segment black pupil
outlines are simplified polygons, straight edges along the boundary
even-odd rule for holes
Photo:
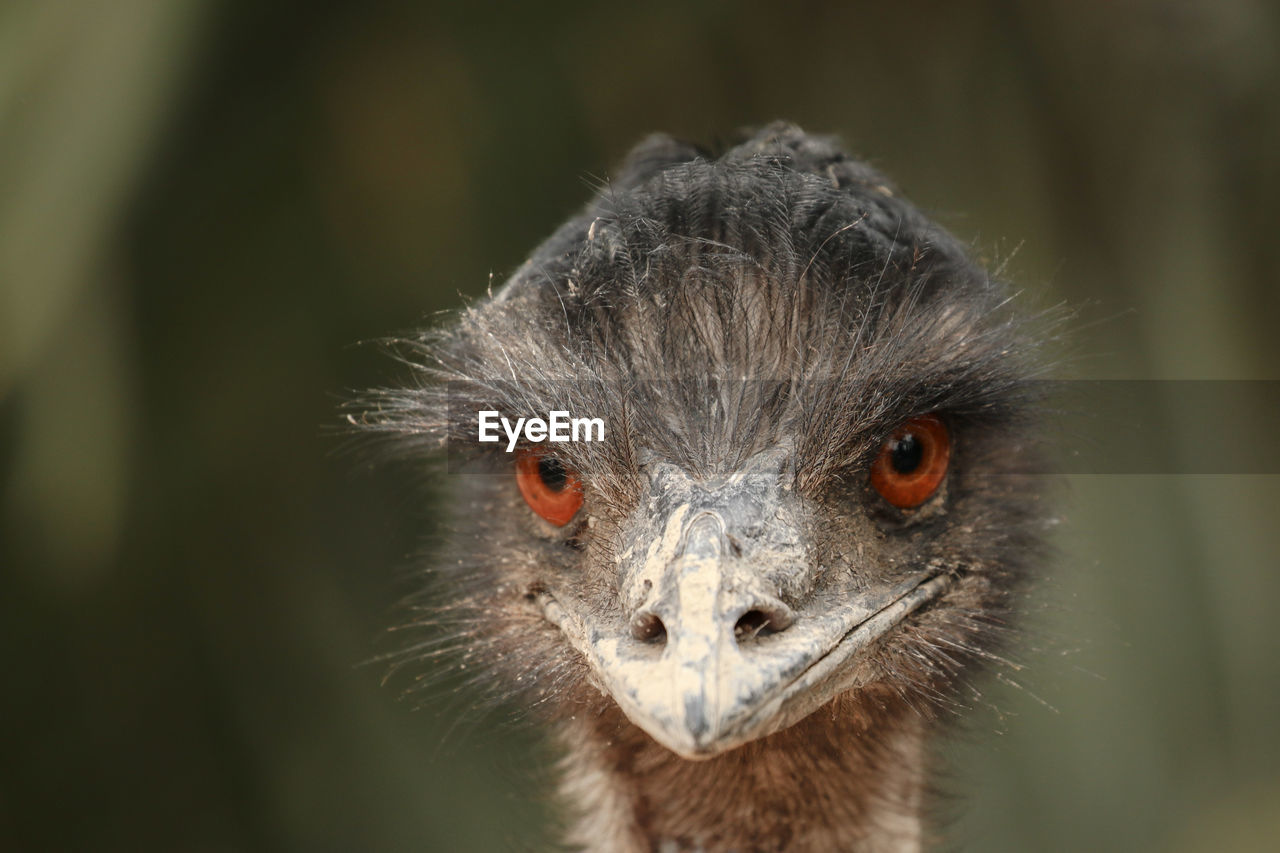
[[[894,443],[891,452],[891,462],[895,471],[902,474],[908,474],[914,472],[920,465],[923,455],[923,448],[921,443],[914,435],[909,433],[898,440]]]
[[[557,492],[564,490],[567,483],[567,471],[560,461],[552,458],[544,457],[538,462],[538,473],[541,480],[550,490]]]

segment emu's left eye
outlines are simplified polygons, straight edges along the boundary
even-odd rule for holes
[[[516,461],[516,472],[517,484],[526,502],[534,512],[553,525],[561,527],[568,523],[583,505],[582,485],[576,474],[554,458],[535,451],[522,451]]]
[[[931,414],[912,418],[897,429],[884,444],[871,469],[871,483],[884,499],[893,506],[904,509],[914,508],[924,503],[939,487],[947,471],[950,454],[950,437],[947,428],[937,416]]]

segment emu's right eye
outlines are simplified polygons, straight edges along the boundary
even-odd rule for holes
[[[940,418],[931,414],[912,418],[895,430],[883,447],[871,470],[871,484],[889,504],[902,509],[912,509],[922,504],[936,492],[947,471],[951,450],[950,434]]]
[[[517,484],[526,502],[534,512],[553,525],[561,528],[574,517],[583,504],[582,484],[575,473],[563,465],[559,460],[536,451],[521,451],[516,462],[516,474]]]

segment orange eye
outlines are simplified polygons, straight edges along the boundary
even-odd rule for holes
[[[871,470],[871,483],[884,499],[893,506],[904,509],[914,508],[924,503],[938,488],[946,474],[950,455],[950,439],[948,429],[936,415],[924,415],[910,419],[897,429],[885,443]]]
[[[523,497],[532,510],[548,522],[561,528],[571,520],[583,504],[582,486],[578,477],[558,460],[534,451],[522,451],[517,459],[516,466],[517,483]]]

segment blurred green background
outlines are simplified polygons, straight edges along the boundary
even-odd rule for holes
[[[1065,302],[1081,309],[1065,377],[1275,379],[1280,346],[1280,8],[1253,0],[1139,2],[493,4],[215,0],[5,0],[0,13],[0,849],[379,851],[538,849],[548,844],[546,755],[529,731],[465,713],[466,697],[446,696],[420,714],[360,662],[372,654],[429,526],[430,508],[411,471],[373,472],[326,433],[344,396],[398,375],[387,358],[354,342],[412,328],[511,271],[643,134],[659,129],[711,143],[743,125],[782,118],[838,135],[1027,290],[1029,306]],[[1058,562],[1037,593],[1020,685],[991,683],[949,754],[953,843],[968,850],[1280,850],[1279,476],[1071,476]],[[1180,437],[1176,392],[1159,415],[1183,459],[1215,451]],[[1271,445],[1275,423],[1232,424],[1242,441]]]

